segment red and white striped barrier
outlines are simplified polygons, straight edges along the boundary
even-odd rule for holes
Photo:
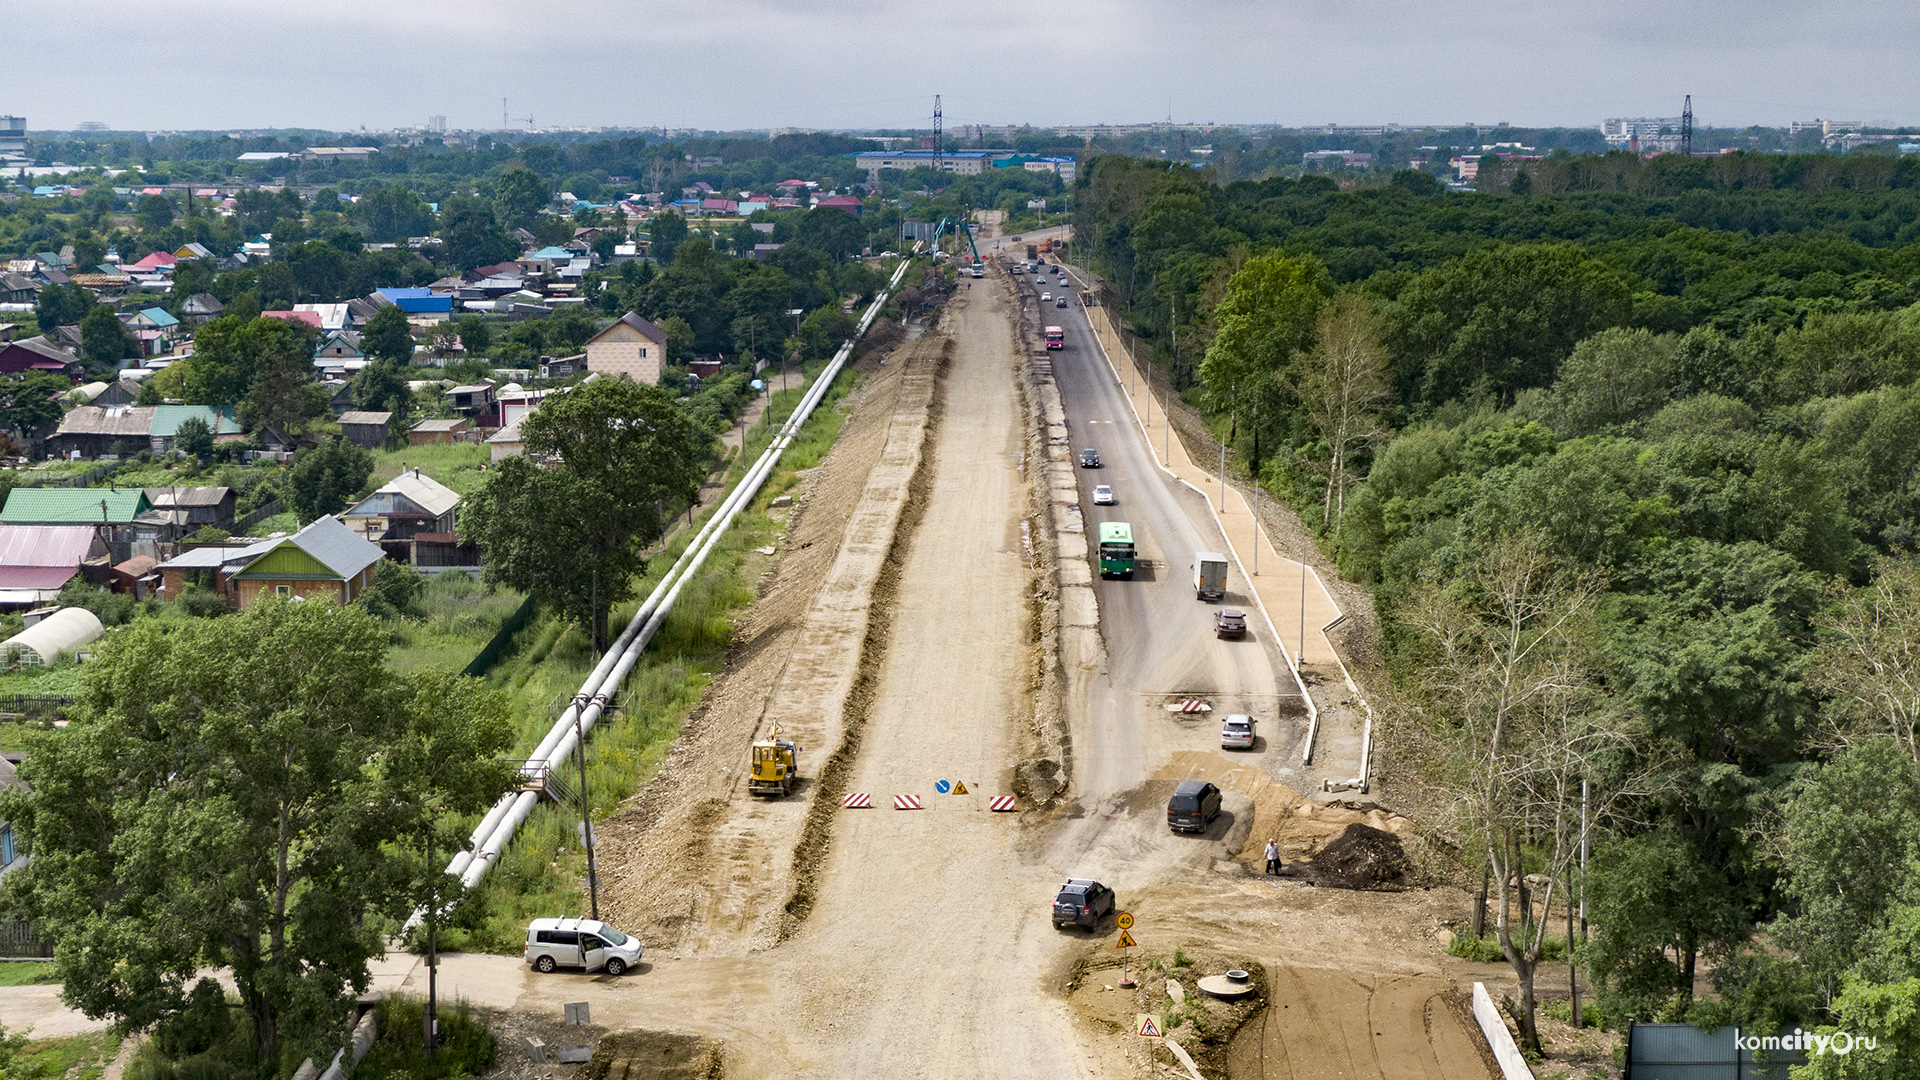
[[[871,808],[873,803],[869,793],[849,793],[843,796],[843,808]]]
[[[1166,711],[1185,714],[1206,713],[1211,711],[1211,706],[1205,702],[1198,699],[1185,699],[1177,703],[1166,705]]]
[[[990,811],[995,812],[1009,812],[1015,810],[1015,797],[1010,795],[994,796],[990,801]]]
[[[895,795],[893,801],[895,810],[916,810],[922,808],[921,802],[918,796],[912,795]]]

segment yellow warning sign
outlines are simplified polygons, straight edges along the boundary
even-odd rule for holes
[[[1122,949],[1136,947],[1137,943],[1131,936],[1127,930],[1122,930],[1115,947]]]
[[[1136,1032],[1140,1037],[1155,1038],[1165,1037],[1156,1019],[1150,1014],[1136,1014]]]
[[[968,793],[964,783],[960,781],[956,781],[953,790],[953,794],[960,795],[964,795]]]

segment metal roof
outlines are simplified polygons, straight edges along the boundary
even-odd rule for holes
[[[207,423],[213,434],[217,435],[242,433],[243,429],[237,420],[233,406],[214,407],[201,405],[161,405],[154,408],[151,436],[166,438],[176,436],[179,425],[190,418],[198,418]]]
[[[403,473],[345,512],[342,517],[368,517],[419,512],[436,518],[457,507],[461,500],[460,494],[415,470]]]
[[[88,557],[98,535],[89,525],[0,525],[0,567],[76,567]]]
[[[161,570],[203,569],[214,568],[234,563],[248,563],[278,544],[280,539],[275,538],[242,547],[212,545],[191,549],[158,566]]]
[[[290,543],[325,566],[343,580],[351,578],[384,557],[384,552],[379,546],[368,541],[332,516],[322,516],[294,535],[272,542],[268,551]]]
[[[0,590],[19,589],[38,591],[52,591],[60,589],[79,572],[78,564],[70,566],[0,566]]]
[[[384,426],[388,424],[392,416],[391,412],[383,411],[365,411],[356,410],[344,412],[339,417],[337,422],[343,426],[350,425],[373,425]]]
[[[195,486],[191,487],[148,487],[144,490],[150,504],[156,508],[199,506],[217,506],[224,501],[231,489],[224,486]]]
[[[126,524],[151,507],[142,489],[42,488],[15,488],[9,494],[4,509],[0,509],[0,522],[11,524]]]

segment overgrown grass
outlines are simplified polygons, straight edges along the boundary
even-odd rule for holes
[[[475,658],[524,599],[524,594],[479,583],[459,571],[430,575],[422,601],[423,615],[415,620],[395,620],[389,624],[391,645],[387,656],[393,670],[405,672],[432,667],[460,670]]]
[[[28,694],[47,695],[74,695],[79,693],[84,683],[84,670],[67,656],[63,656],[50,668],[23,664],[18,671],[0,674],[0,695]]]
[[[1477,939],[1457,932],[1450,935],[1447,954],[1480,963],[1506,963],[1506,958],[1497,940],[1491,936]],[[1566,959],[1565,940],[1548,936],[1543,943],[1541,961],[1560,961]]]
[[[855,379],[843,375],[829,391],[760,493],[754,509],[740,515],[714,548],[700,575],[685,586],[660,632],[621,687],[616,713],[593,732],[586,756],[590,802],[596,819],[611,814],[653,776],[679,733],[681,725],[726,662],[736,617],[754,602],[756,583],[767,558],[753,550],[771,544],[776,526],[763,510],[767,501],[791,487],[795,472],[818,466],[846,421],[839,406]],[[440,947],[514,954],[524,947],[526,923],[533,917],[584,914],[586,858],[578,837],[579,810],[542,800],[473,894],[460,926],[443,930]],[[592,669],[594,660],[583,630],[548,612],[521,633],[517,647],[489,674],[489,681],[509,691],[514,701],[517,755],[531,753]],[[644,598],[698,530],[682,527],[654,556],[634,595]],[[748,434],[746,452],[736,455],[727,470],[730,483],[743,473],[772,436],[763,426]],[[639,605],[634,600],[615,610],[610,625],[622,627]],[[801,391],[776,396],[783,411],[798,402]],[[568,769],[568,787],[578,788],[577,761]]]
[[[119,1050],[122,1037],[109,1031],[102,1031],[61,1038],[29,1041],[15,1058],[11,1076],[62,1078],[66,1080],[98,1080]]]
[[[497,1051],[496,1040],[480,1016],[463,1000],[440,1006],[436,1012],[440,1041],[435,1053],[429,1057],[424,1050],[425,1006],[422,998],[406,995],[390,995],[376,1005],[379,1037],[353,1072],[355,1080],[437,1080],[483,1076],[493,1065]]]
[[[268,537],[277,532],[292,533],[297,531],[300,527],[294,512],[290,510],[266,518],[256,523],[249,529],[247,535],[254,537]]]
[[[12,962],[0,963],[0,986],[16,986],[53,984],[58,982],[53,964],[33,961],[18,961]]]
[[[374,470],[368,481],[368,489],[372,490],[397,477],[401,471],[417,468],[425,475],[463,495],[477,489],[484,477],[481,467],[489,463],[491,451],[484,443],[453,443],[405,447],[395,450],[374,450]]]

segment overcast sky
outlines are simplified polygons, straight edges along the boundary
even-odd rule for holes
[[[408,127],[443,114],[452,128],[499,128],[503,95],[513,115],[544,126],[613,125],[721,128],[929,127],[936,92],[949,130],[965,124],[1192,122],[1592,125],[1609,116],[1677,115],[1688,92],[1701,125],[1740,126],[1816,118],[1920,124],[1920,4],[1912,0],[1229,0],[983,0],[939,4],[918,0],[750,0],[720,3],[385,0],[178,0],[163,4],[70,0],[13,0],[4,21],[15,76],[0,82],[0,112],[25,115],[32,129],[68,129],[89,120],[125,130],[302,127],[344,130]]]

